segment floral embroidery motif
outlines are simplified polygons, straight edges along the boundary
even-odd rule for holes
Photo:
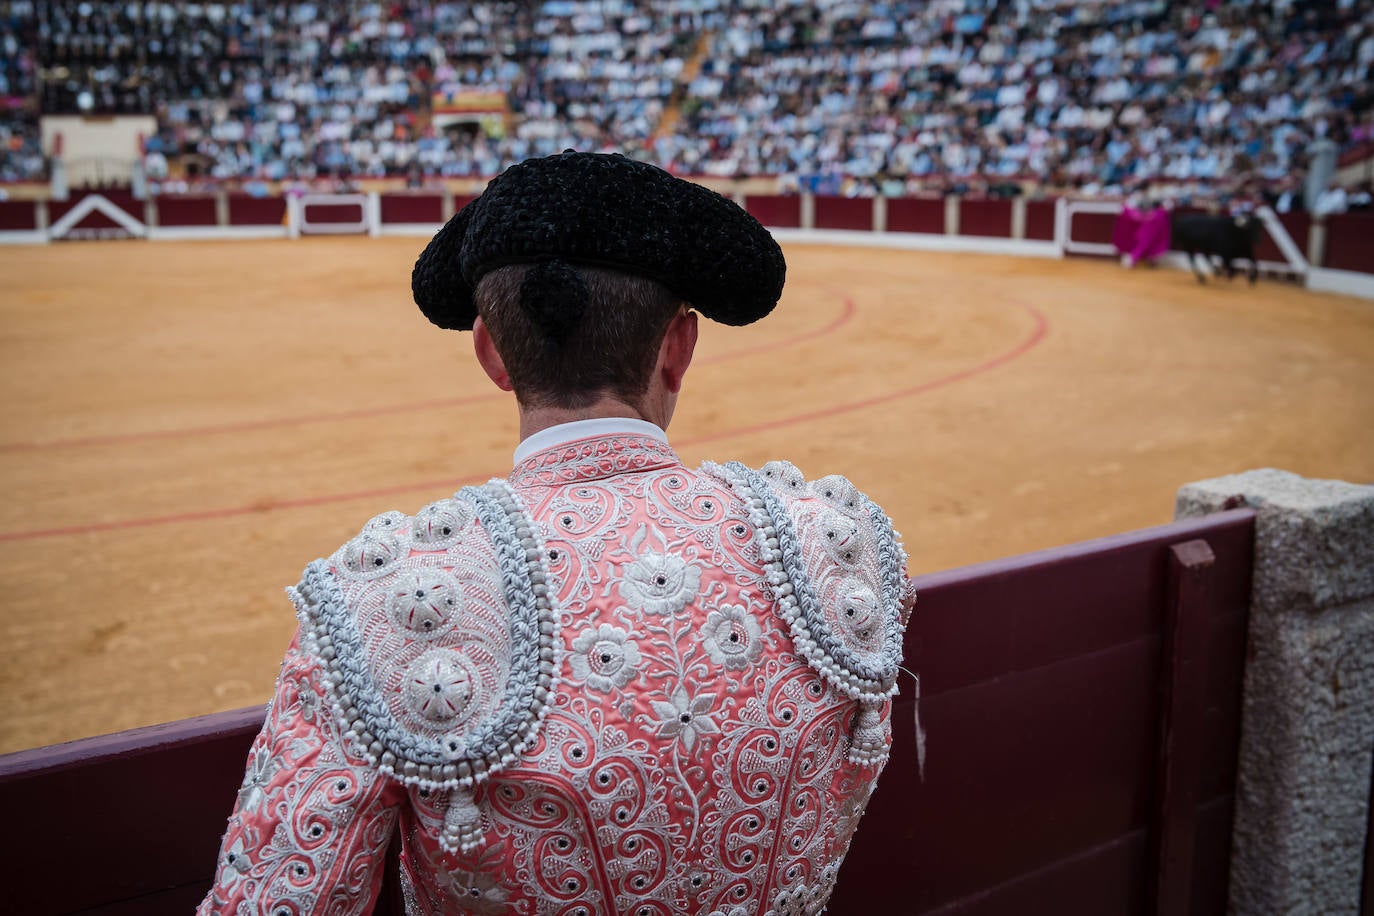
[[[506,913],[510,893],[495,877],[485,872],[469,870],[452,875],[451,884],[457,892],[455,901],[458,912],[493,916]]]
[[[637,668],[641,662],[641,655],[636,643],[628,638],[628,632],[609,624],[603,624],[594,630],[589,629],[580,634],[571,644],[572,652],[569,657],[573,679],[584,682],[592,689],[608,692],[624,687],[637,675]]]
[[[690,751],[699,736],[719,733],[718,727],[709,714],[717,697],[712,693],[701,694],[693,698],[689,696],[685,688],[680,684],[671,695],[671,703],[655,700],[650,702],[660,721],[657,735],[661,738],[676,739],[680,738],[685,749]]]
[[[239,808],[251,811],[259,808],[265,800],[274,776],[281,766],[281,762],[272,755],[270,747],[257,747],[253,752],[241,787],[237,794]]]
[[[243,838],[239,836],[225,852],[222,862],[218,884],[222,888],[230,889],[240,882],[250,870],[252,863],[244,844]]]
[[[702,632],[702,643],[712,661],[730,670],[741,670],[758,661],[763,653],[762,628],[758,621],[740,605],[724,605],[709,614]]]
[[[649,614],[673,615],[679,612],[695,598],[700,584],[701,571],[699,567],[671,554],[646,552],[625,567],[618,589],[621,596],[634,608]],[[642,525],[631,543],[633,550],[644,540],[645,529]]]

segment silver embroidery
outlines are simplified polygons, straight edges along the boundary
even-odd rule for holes
[[[397,513],[385,513],[336,554],[336,566],[317,560],[307,568],[300,584],[288,591],[301,616],[306,648],[324,660],[340,724],[370,762],[391,777],[435,790],[471,786],[512,763],[535,736],[554,686],[558,660],[558,622],[549,594],[543,547],[523,508],[505,481],[494,481],[485,486],[465,488],[455,499],[428,506],[409,539],[419,549],[466,533],[479,556],[490,557],[491,566],[472,558],[473,551],[411,554],[397,534],[418,523]],[[466,613],[464,589],[479,599]],[[481,522],[481,530],[466,525],[474,517]],[[421,652],[427,641],[436,647]]]

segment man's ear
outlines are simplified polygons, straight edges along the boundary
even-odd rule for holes
[[[698,315],[691,310],[674,317],[669,326],[660,349],[660,367],[661,377],[666,388],[671,394],[677,394],[681,390],[683,378],[691,362],[698,337]]]
[[[499,389],[506,391],[513,390],[509,375],[490,335],[480,317],[475,320],[472,330],[474,349],[477,360],[488,376]]]

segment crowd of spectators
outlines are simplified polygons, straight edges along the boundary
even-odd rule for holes
[[[1153,0],[1102,3],[1055,0],[898,0],[788,5],[758,1],[740,10],[716,37],[701,73],[689,89],[685,126],[660,147],[659,153],[679,170],[712,174],[781,174],[844,180],[864,191],[981,186],[1032,175],[1053,187],[1075,187],[1086,193],[1118,193],[1147,181],[1183,189],[1237,191],[1294,181],[1301,173],[1305,151],[1314,137],[1329,136],[1343,146],[1369,140],[1374,121],[1374,4],[1368,0],[1304,5],[1236,2],[1192,6]]]
[[[14,2],[0,9],[0,182],[25,180],[43,176],[46,168],[40,145],[35,101],[38,84],[34,37],[35,14],[33,2]]]
[[[308,180],[323,176],[431,178],[492,175],[511,162],[568,148],[620,150],[687,174],[782,177],[786,186],[856,194],[961,191],[1033,186],[1119,194],[1145,182],[1214,195],[1291,188],[1300,180],[1309,144],[1325,136],[1343,148],[1374,141],[1374,0],[1083,0],[580,0],[362,3],[352,2],[105,3],[55,0],[7,4],[0,25],[0,180],[41,177],[35,113],[154,113],[159,131],[146,142],[151,180]],[[463,99],[500,99],[491,111],[470,111]]]

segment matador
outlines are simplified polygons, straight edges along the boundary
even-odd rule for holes
[[[522,431],[510,476],[463,489],[411,513],[384,511],[287,590],[300,622],[249,760],[202,913],[364,914],[374,907],[391,843],[399,844],[399,879],[408,913],[596,914],[749,916],[820,913],[886,759],[903,632],[914,601],[898,536],[883,511],[841,475],[808,478],[788,461],[683,465],[665,436],[696,344],[698,314],[732,326],[769,315],[781,297],[786,270],[782,251],[767,230],[735,203],[699,185],[622,156],[570,152],[509,167],[438,232],[414,265],[411,288],[423,313],[438,327],[471,331],[476,358],[494,385],[515,395]]]

